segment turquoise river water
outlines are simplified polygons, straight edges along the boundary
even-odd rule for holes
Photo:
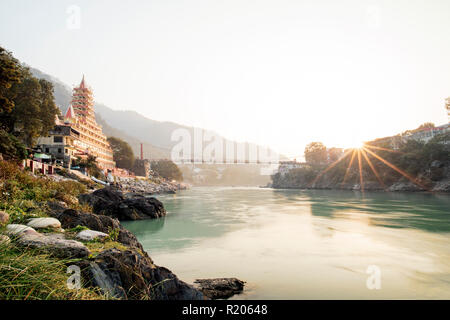
[[[183,280],[190,283],[199,278],[236,277],[247,282],[245,292],[231,299],[450,299],[450,196],[441,194],[387,193],[362,193],[349,191],[295,190],[281,190],[254,188],[223,187],[203,188],[198,187],[171,195],[157,196],[165,205],[167,216],[162,219],[127,222],[122,224],[136,235],[157,265],[166,266]]]

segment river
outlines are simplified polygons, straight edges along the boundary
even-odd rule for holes
[[[157,265],[165,266],[185,281],[191,283],[197,278],[236,277],[247,282],[245,292],[231,299],[445,299],[450,299],[450,196],[442,194],[406,193],[362,193],[349,191],[311,190],[281,190],[254,188],[209,187],[198,187],[175,194],[158,196],[167,210],[167,216],[162,219],[125,222],[124,226],[134,233]]]

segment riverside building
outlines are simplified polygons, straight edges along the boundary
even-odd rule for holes
[[[63,120],[57,119],[55,124],[55,128],[49,132],[49,136],[38,138],[38,147],[44,152],[52,154],[56,160],[61,161],[65,167],[71,167],[77,158],[85,159],[90,155],[95,157],[99,167],[104,170],[111,170],[115,168],[115,163],[113,160],[113,152],[105,136],[102,131],[102,127],[96,122],[95,115],[92,89],[86,86],[84,75],[79,86],[73,89],[72,100],[65,113]]]

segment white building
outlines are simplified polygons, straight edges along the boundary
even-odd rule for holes
[[[447,124],[432,128],[426,128],[417,132],[412,133],[408,135],[403,136],[402,138],[406,140],[412,139],[418,141],[422,141],[426,143],[431,139],[437,135],[440,134],[445,133],[450,131],[450,123],[447,123]]]

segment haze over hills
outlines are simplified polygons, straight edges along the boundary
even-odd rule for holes
[[[103,104],[95,102],[95,108],[98,122],[103,126],[104,133],[108,136],[114,136],[122,139],[126,141],[131,145],[137,157],[140,153],[140,143],[144,143],[144,157],[150,159],[170,158],[170,149],[179,142],[171,140],[172,133],[177,129],[186,129],[194,138],[194,132],[195,128],[186,126],[171,122],[156,121],[148,118],[134,111],[126,110],[114,110]],[[53,83],[55,102],[61,110],[63,114],[70,103],[72,91],[71,87],[67,85],[58,79],[39,70],[29,66],[30,70],[35,77],[45,79]],[[223,139],[224,146],[227,142],[231,142],[235,145],[240,144],[226,139],[217,134],[213,133],[216,138]],[[238,160],[248,160],[249,144],[245,142],[246,148],[245,159]],[[207,143],[203,143],[204,148]],[[280,158],[286,158],[281,155]]]

